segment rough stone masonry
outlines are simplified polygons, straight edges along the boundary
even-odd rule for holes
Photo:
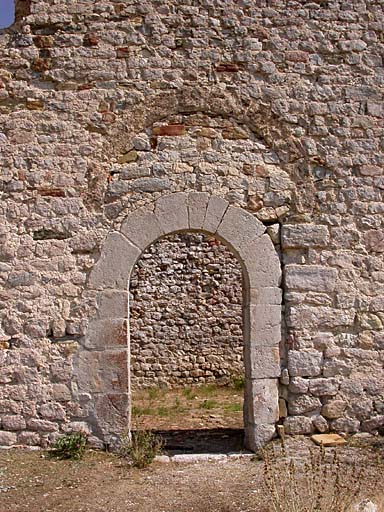
[[[101,0],[17,0],[15,25],[0,32],[0,191],[0,445],[47,445],[63,433],[82,428],[90,430],[93,442],[112,444],[129,420],[130,394],[130,365],[128,301],[129,271],[150,245],[168,234],[191,231],[215,236],[227,245],[242,266],[243,280],[244,361],[246,376],[245,427],[252,433],[251,448],[274,436],[276,422],[283,423],[287,433],[376,431],[384,426],[384,343],[383,10],[383,0],[183,0]],[[276,290],[284,292],[282,306]]]

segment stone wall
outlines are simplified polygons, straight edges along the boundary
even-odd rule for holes
[[[165,238],[150,246],[141,257],[132,276],[130,286],[131,295],[130,306],[131,332],[130,336],[132,379],[132,387],[170,386],[174,387],[215,382],[220,385],[230,383],[232,377],[244,377],[242,327],[242,273],[239,263],[226,246],[215,238],[201,235],[183,234]]]
[[[14,27],[0,32],[0,153],[1,157],[0,250],[0,444],[46,444],[60,433],[81,426],[103,439],[94,422],[93,399],[86,390],[90,383],[109,382],[112,389],[129,385],[115,374],[119,360],[100,372],[90,363],[79,372],[79,348],[84,345],[89,322],[99,311],[95,291],[89,287],[89,274],[99,260],[107,235],[119,231],[123,220],[134,211],[174,192],[207,192],[223,198],[262,221],[281,256],[284,271],[283,340],[281,347],[280,416],[288,432],[377,430],[384,425],[384,348],[383,106],[382,89],[383,41],[382,2],[373,0],[287,1],[283,0],[169,2],[156,1],[32,0],[18,4],[26,6]],[[100,417],[120,406],[111,394],[100,406]],[[126,341],[127,321],[119,327],[120,339]],[[107,334],[100,331],[100,344],[109,342]]]

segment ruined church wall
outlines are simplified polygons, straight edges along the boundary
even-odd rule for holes
[[[1,157],[0,250],[0,444],[45,444],[61,433],[77,427],[94,428],[89,395],[83,390],[88,379],[104,379],[89,363],[87,375],[77,373],[78,349],[86,333],[89,319],[97,310],[95,294],[86,284],[108,233],[119,229],[124,218],[132,211],[172,192],[197,190],[220,196],[262,220],[280,255],[284,274],[283,341],[281,348],[281,419],[289,433],[308,433],[315,430],[372,431],[384,425],[383,324],[384,320],[383,135],[382,78],[383,33],[382,2],[371,0],[312,2],[270,0],[236,1],[161,2],[32,0],[14,27],[0,32],[0,153]],[[126,337],[127,321],[118,330]],[[122,385],[111,377],[112,387]]]

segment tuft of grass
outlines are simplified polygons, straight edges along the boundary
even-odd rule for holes
[[[80,431],[73,433],[64,435],[57,440],[54,445],[53,448],[48,454],[59,459],[63,459],[80,460],[84,454],[86,447],[88,436],[84,431]]]
[[[151,416],[156,414],[155,410],[152,408],[148,406],[135,406],[135,404],[132,408],[132,415],[137,417],[145,415],[147,416]]]
[[[170,412],[168,408],[163,406],[161,406],[157,408],[157,415],[161,417],[164,417],[169,416]]]
[[[198,394],[201,396],[209,397],[214,395],[218,393],[217,392],[218,387],[216,384],[212,383],[213,384],[207,384],[202,386],[198,388]]]
[[[245,386],[245,377],[241,375],[239,376],[235,376],[235,375],[231,377],[231,386],[236,390],[243,390]]]
[[[185,412],[185,408],[182,405],[178,396],[177,398],[176,396],[173,407],[172,408],[173,412],[178,413],[180,413]]]
[[[193,399],[195,395],[196,391],[192,389],[194,388],[187,387],[182,390],[182,392],[183,396],[189,400]]]
[[[205,399],[200,405],[199,407],[202,409],[214,409],[216,406],[217,408],[217,403],[215,400],[209,399]]]
[[[122,458],[126,459],[134,466],[141,469],[146,467],[151,464],[156,456],[162,452],[163,445],[163,441],[157,437],[152,432],[145,430],[138,430],[131,433],[131,436],[127,433],[122,436],[119,454]]]
[[[230,412],[237,412],[242,411],[242,404],[240,403],[234,403],[232,404],[228,404],[224,405],[224,410]]]

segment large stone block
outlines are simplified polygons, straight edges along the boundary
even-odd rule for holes
[[[248,212],[240,208],[229,206],[223,217],[222,221],[217,230],[217,234],[225,240],[237,251],[239,251],[241,247],[248,245],[253,240],[260,237],[264,233],[266,228],[258,219]]]
[[[128,393],[120,392],[122,393],[104,393],[95,397],[95,402],[94,421],[96,424],[97,430],[102,433],[104,441],[113,447],[118,443],[118,439],[121,438],[121,434],[126,433],[129,427],[129,411],[130,401]]]
[[[329,292],[334,290],[336,284],[337,274],[337,270],[333,268],[318,266],[296,265],[285,265],[285,282],[287,291],[296,290],[305,290],[317,292]]]
[[[249,300],[250,304],[254,305],[258,304],[275,305],[281,305],[282,301],[282,289],[276,286],[274,287],[252,288],[249,289]]]
[[[245,440],[244,440],[246,448],[255,452],[264,446],[276,436],[276,429],[275,425],[269,424],[245,424],[244,426]]]
[[[109,348],[122,348],[128,346],[128,324],[127,319],[121,318],[114,319],[92,320],[89,325],[87,332],[83,340],[83,346],[88,349],[95,350],[103,350]]]
[[[189,225],[190,229],[202,230],[203,228],[206,212],[210,197],[208,193],[198,192],[191,192],[188,196]]]
[[[258,424],[274,424],[279,418],[279,404],[278,381],[277,379],[247,379],[245,386],[244,417],[245,423]]]
[[[290,350],[288,353],[288,367],[289,373],[291,377],[300,376],[317,376],[321,374],[322,365],[323,361],[323,356],[321,352],[315,351],[302,351]]]
[[[311,224],[299,224],[295,225],[282,225],[282,232],[281,241],[283,249],[294,248],[321,247],[326,247],[329,243],[329,232],[327,226]]]
[[[128,286],[128,281],[130,273],[134,265],[140,254],[140,249],[127,240],[124,236],[117,232],[114,232],[109,234],[103,246],[100,258],[92,270],[89,277],[88,286],[94,289],[105,289],[110,288],[115,289],[126,290]]]
[[[0,446],[11,446],[17,444],[17,436],[14,432],[0,431]]]
[[[239,253],[243,268],[245,268],[246,282],[250,289],[257,289],[269,287],[278,287],[281,282],[281,266],[280,261],[273,244],[268,234],[265,234],[260,237],[251,241],[240,248]]]
[[[290,414],[295,415],[300,415],[312,412],[318,412],[319,414],[322,405],[320,400],[316,397],[314,397],[307,395],[295,395],[290,398],[288,405],[288,409]]]
[[[157,218],[153,212],[147,208],[141,208],[129,214],[122,224],[121,229],[121,233],[125,236],[136,246],[142,250],[162,236],[164,232],[160,226]]]
[[[261,346],[256,346],[256,343],[252,343],[250,348],[245,347],[245,355],[244,360],[246,377],[254,379],[266,379],[280,377],[281,372],[279,347]]]
[[[188,194],[180,192],[179,193],[171,194],[160,198],[156,201],[155,210],[155,214],[162,231],[166,234],[189,229],[188,206]]]
[[[128,363],[128,349],[118,349],[116,350],[107,350],[95,351],[81,350],[77,357],[76,370],[76,380],[78,387],[80,393],[96,393],[123,392],[128,389],[129,372]]]
[[[281,305],[259,304],[255,305],[251,305],[244,315],[244,323],[243,327],[245,338],[250,340],[250,344],[258,347],[267,346],[278,346],[281,340]]]
[[[284,429],[286,434],[293,435],[301,435],[310,434],[314,432],[314,426],[311,418],[304,416],[289,416],[284,421]]]
[[[203,230],[208,232],[214,234],[222,220],[225,213],[229,205],[228,201],[216,196],[211,196],[208,204],[205,217],[203,226]]]
[[[97,298],[97,317],[100,319],[119,319],[128,317],[128,291],[112,290],[107,290],[98,293]]]

